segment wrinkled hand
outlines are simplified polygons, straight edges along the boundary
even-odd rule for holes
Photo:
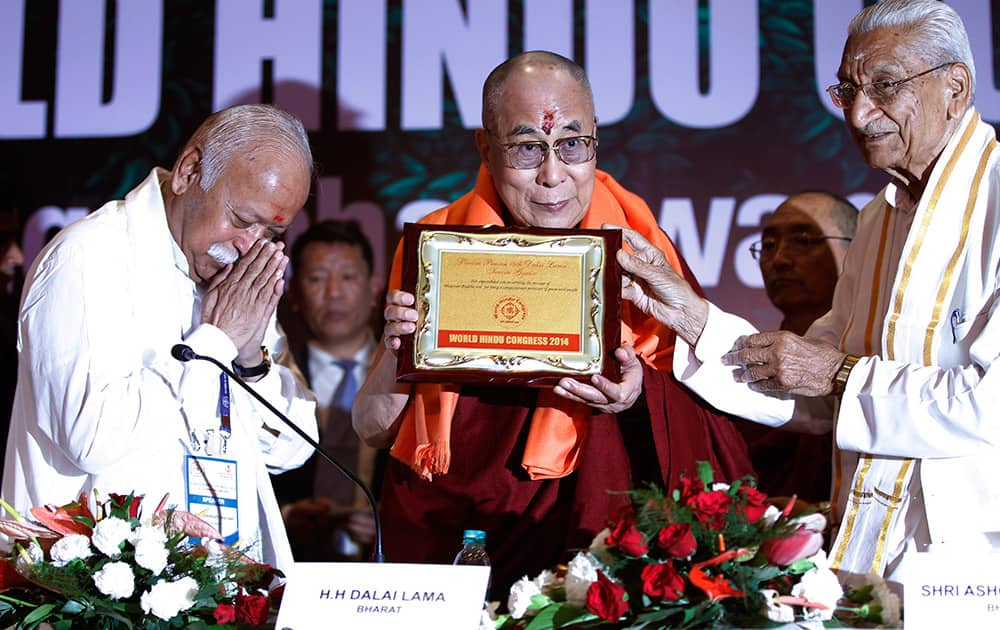
[[[599,374],[592,375],[590,384],[567,378],[560,379],[559,383],[553,388],[554,393],[567,399],[586,404],[607,413],[617,413],[630,408],[638,398],[642,390],[643,370],[641,362],[631,345],[624,345],[615,350],[615,357],[621,365],[622,381],[616,383]]]
[[[367,509],[351,512],[346,523],[345,528],[353,539],[357,542],[363,544],[369,544],[373,542],[375,537],[375,522],[371,511]]]
[[[722,364],[739,367],[734,372],[734,378],[739,382],[747,383],[752,390],[765,393],[792,394],[812,397],[829,395],[833,390],[833,380],[846,355],[828,343],[802,337],[786,331],[776,331],[743,336],[737,339],[732,350],[722,357]]]
[[[213,278],[204,296],[202,322],[214,325],[227,334],[238,349],[237,363],[248,366],[259,364],[262,360],[260,348],[269,321],[277,305],[284,288],[283,274],[289,258],[283,254],[283,244],[260,239],[232,265],[224,268]]]
[[[622,228],[625,242],[633,249],[634,255],[623,249],[618,252],[617,259],[623,270],[622,297],[632,302],[642,311],[674,330],[690,345],[695,345],[704,328],[708,313],[708,305],[694,290],[689,283],[674,271],[661,251],[651,244],[637,232],[628,228]],[[620,227],[606,224],[605,228]]]
[[[387,293],[386,306],[384,311],[385,325],[383,335],[383,344],[390,350],[398,350],[401,345],[400,336],[415,333],[418,316],[416,309],[412,308],[415,300],[413,294],[399,290],[393,290]]]

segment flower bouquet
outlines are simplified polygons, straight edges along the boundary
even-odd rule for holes
[[[31,508],[31,522],[0,499],[0,504],[14,519],[0,520],[0,531],[14,541],[12,549],[0,559],[0,627],[31,629],[44,623],[57,630],[75,627],[102,628],[168,628],[222,626],[246,628],[264,626],[271,620],[272,603],[268,587],[280,571],[255,562],[233,548],[227,548],[213,541],[222,537],[211,525],[187,512],[163,508],[166,496],[148,518],[140,515],[142,496],[110,494],[92,510],[84,493],[78,501],[60,507],[48,506]],[[211,541],[204,544],[190,543],[191,538]]]
[[[701,462],[696,477],[682,477],[681,487],[666,495],[656,487],[631,491],[631,505],[611,519],[609,527],[597,535],[589,549],[578,553],[568,565],[544,571],[532,580],[526,576],[511,587],[507,613],[483,622],[483,627],[534,630],[557,628],[699,628],[716,626],[767,627],[803,619],[835,625],[900,625],[899,601],[875,575],[865,587],[845,593],[828,565],[822,547],[826,518],[815,510],[793,515],[794,497],[781,509],[771,504],[749,476],[731,484],[714,482],[711,466]]]

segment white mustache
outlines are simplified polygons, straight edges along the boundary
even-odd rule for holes
[[[863,128],[858,130],[859,133],[866,136],[871,136],[881,134],[889,133],[893,133],[895,130],[882,129],[878,129],[867,126]]]
[[[231,249],[221,243],[212,243],[207,251],[207,254],[216,261],[221,264],[226,265],[234,263],[239,259],[239,252],[235,249]]]

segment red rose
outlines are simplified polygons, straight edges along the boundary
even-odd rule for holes
[[[746,502],[745,507],[746,516],[749,522],[753,523],[758,521],[764,514],[768,506],[766,503],[767,495],[746,484],[742,484],[739,490],[740,494],[744,496]]]
[[[672,562],[668,560],[663,563],[647,565],[642,571],[641,575],[643,586],[643,592],[650,597],[667,601],[677,601],[683,594],[685,586],[684,578],[674,569]]]
[[[213,616],[217,624],[221,625],[233,623],[236,619],[235,607],[231,604],[219,604],[213,612]]]
[[[681,478],[680,497],[680,502],[683,504],[687,504],[690,499],[705,490],[705,484],[697,477],[688,477],[686,476]]]
[[[269,599],[265,596],[256,594],[250,595],[238,594],[235,600],[235,614],[237,622],[255,625],[265,625],[268,619],[269,607]]]
[[[657,541],[660,547],[666,551],[669,555],[675,558],[685,558],[691,556],[695,552],[697,545],[689,524],[670,524],[660,530],[657,537]]]
[[[711,529],[720,530],[724,527],[726,514],[732,502],[732,498],[728,493],[721,491],[709,491],[699,493],[690,499],[687,504],[694,512],[696,518],[701,522],[708,522]]]
[[[127,495],[122,495],[114,493],[109,493],[109,497],[114,505],[119,508],[123,508],[128,501],[131,500],[129,504],[128,511],[130,518],[137,518],[142,497],[143,496]]]
[[[625,589],[608,579],[602,571],[597,572],[598,579],[589,586],[586,597],[586,607],[590,612],[607,621],[614,622],[620,619],[628,610],[628,603],[624,600],[625,594]]]
[[[624,553],[633,557],[640,557],[646,554],[648,550],[648,546],[644,539],[642,534],[636,526],[634,518],[630,516],[622,519],[615,523],[614,528],[604,542],[610,546],[616,546]]]

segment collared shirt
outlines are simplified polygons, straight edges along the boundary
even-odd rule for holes
[[[916,208],[895,208],[896,188],[892,184],[863,209],[830,312],[815,322],[807,334],[862,357],[852,371],[837,411],[837,464],[834,493],[843,532],[833,550],[832,566],[863,575],[874,569],[890,576],[903,551],[941,545],[997,547],[995,532],[1000,531],[1000,489],[981,480],[1000,477],[1000,424],[993,413],[1000,403],[1000,369],[994,368],[1000,354],[1000,320],[994,316],[1000,287],[1000,169],[997,165],[995,133],[971,108],[932,171],[927,188]],[[679,340],[673,367],[683,382],[721,409],[775,426],[794,418],[823,418],[817,399],[781,398],[757,394],[732,379],[732,369],[719,362],[737,336],[756,332],[748,323],[711,307],[708,321],[695,349]]]
[[[316,396],[317,404],[324,409],[328,406],[345,375],[344,369],[335,363],[336,357],[319,348],[316,344],[309,342],[307,346],[308,352],[308,364],[311,387]],[[363,383],[368,370],[375,342],[374,338],[369,334],[370,340],[350,358],[356,363],[353,369],[353,374],[359,386]]]
[[[170,234],[159,183],[167,172],[156,169],[122,201],[112,202],[63,230],[38,256],[27,276],[19,322],[19,374],[3,480],[3,497],[19,510],[46,504],[64,504],[96,491],[103,497],[112,492],[144,494],[151,507],[167,494],[169,504],[186,510],[185,459],[194,453],[191,434],[218,427],[219,370],[204,360],[181,363],[171,356],[172,345],[183,341],[199,353],[229,363],[238,351],[227,335],[217,327],[202,323],[197,287],[187,272],[187,262]],[[313,449],[244,392],[232,388],[233,432],[230,455],[238,463],[237,484],[241,541],[253,555],[286,567],[291,559],[279,511],[266,472],[300,466]],[[317,436],[313,400],[286,369],[278,366],[252,387],[310,435]],[[273,318],[263,341],[276,355],[284,343]],[[280,431],[278,437],[262,428],[265,422]]]

